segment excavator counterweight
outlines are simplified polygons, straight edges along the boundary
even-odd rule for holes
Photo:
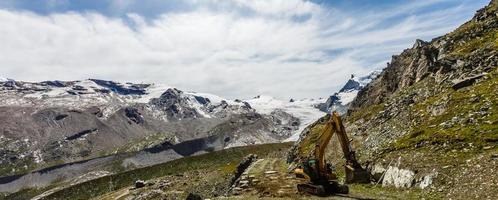
[[[300,161],[299,166],[293,171],[298,178],[302,178],[307,179],[308,183],[298,184],[298,191],[301,192],[308,193],[320,196],[325,196],[337,193],[347,194],[349,190],[347,186],[339,183],[331,165],[325,161],[325,150],[335,132],[336,133],[340,142],[342,151],[346,160],[345,170],[346,178],[345,183],[369,183],[369,175],[367,171],[363,169],[356,159],[355,154],[351,147],[339,114],[337,112],[333,112],[326,124],[322,132],[318,137],[312,156]]]

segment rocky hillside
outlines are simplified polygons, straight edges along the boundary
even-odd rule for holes
[[[0,176],[18,175],[32,170],[124,152],[136,152],[163,143],[176,144],[195,139],[218,137],[225,141],[218,148],[283,141],[288,138],[301,128],[301,119],[290,113],[276,107],[260,112],[252,107],[247,101],[235,100],[227,100],[211,94],[188,92],[162,85],[123,83],[93,79],[81,81],[47,81],[37,83],[0,79],[0,145],[4,147],[0,149]],[[312,105],[294,104],[304,110],[317,110]]]
[[[478,11],[472,19],[452,32],[428,42],[417,40],[412,48],[406,49],[399,55],[393,56],[391,61],[378,77],[360,91],[352,103],[345,120],[348,133],[354,138],[353,144],[361,160],[371,171],[375,182],[402,188],[422,188],[426,193],[439,195],[443,198],[460,199],[498,199],[497,187],[498,177],[495,172],[498,160],[498,0],[492,0],[488,6]],[[302,137],[319,132],[322,122],[318,121],[303,132]],[[339,153],[328,158],[332,160],[340,160]],[[337,148],[332,145],[331,150]]]

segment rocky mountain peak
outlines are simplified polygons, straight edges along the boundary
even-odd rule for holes
[[[425,41],[424,41],[420,39],[416,39],[416,40],[412,48],[418,48],[426,45],[430,43]]]
[[[160,94],[162,95],[158,98],[166,100],[171,100],[178,99],[183,92],[184,91],[179,90],[176,88],[169,88],[164,93]]]
[[[351,78],[351,80],[350,78],[344,86],[343,86],[339,92],[343,92],[351,90],[357,90],[361,89],[361,85],[359,81],[355,80],[355,78],[353,74]]]
[[[201,117],[203,116],[193,107],[189,105],[192,105],[188,98],[184,95],[183,91],[179,90],[175,88],[168,88],[159,98],[155,98],[150,101],[151,104],[156,107],[165,112],[169,117],[171,119],[194,118]]]

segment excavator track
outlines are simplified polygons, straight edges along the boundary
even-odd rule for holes
[[[348,194],[349,190],[348,186],[344,185],[342,185],[334,181],[333,181],[328,184],[320,185],[316,185],[308,183],[304,183],[300,184],[297,185],[298,192],[302,193],[306,193],[319,196],[328,196],[334,194]]]
[[[302,193],[306,193],[315,195],[320,196],[327,196],[327,194],[324,187],[320,185],[304,184],[298,184],[297,186],[298,192]]]

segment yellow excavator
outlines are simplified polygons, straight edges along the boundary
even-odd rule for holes
[[[321,134],[317,136],[312,155],[308,158],[300,160],[299,166],[293,171],[298,178],[303,178],[307,180],[307,183],[302,183],[297,185],[298,191],[302,193],[307,193],[322,196],[326,196],[339,193],[340,194],[346,194],[349,192],[349,188],[345,185],[339,184],[337,177],[334,171],[331,164],[325,161],[325,150],[335,132],[337,135],[346,161],[345,168],[345,183],[369,183],[369,175],[367,171],[363,169],[356,159],[355,154],[351,147],[339,114],[334,111],[326,123]]]

